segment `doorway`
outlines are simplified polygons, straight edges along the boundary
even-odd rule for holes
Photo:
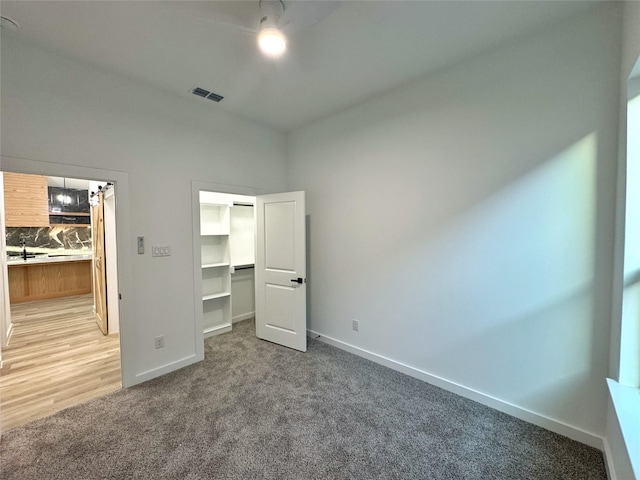
[[[2,254],[4,278],[9,294],[9,308],[3,321],[2,366],[0,378],[1,415],[0,430],[4,431],[122,388],[118,292],[115,201],[116,194],[113,182],[99,180],[12,173],[3,173],[3,231]],[[12,198],[11,181],[18,179],[28,185],[37,185],[30,196],[37,199],[36,205],[20,198]],[[102,265],[104,291],[97,291],[96,265]],[[45,221],[23,215],[46,207]],[[98,244],[103,245],[101,258],[97,257],[94,247]],[[97,237],[98,208],[100,212],[101,237]],[[104,327],[104,332],[99,328],[97,312]],[[96,302],[104,298],[104,308]]]
[[[252,315],[255,319],[256,337],[304,352],[307,346],[306,283],[306,226],[305,193],[301,191],[262,195],[248,195],[221,192],[202,183],[193,181],[192,187],[195,305],[196,317],[197,353],[200,359],[204,359],[204,339],[230,331],[233,327],[233,320]],[[250,296],[251,311],[247,314],[240,308],[233,306],[239,304],[241,292]],[[251,270],[253,274],[240,283],[231,281],[231,275],[244,270]]]

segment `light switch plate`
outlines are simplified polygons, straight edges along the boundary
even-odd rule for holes
[[[144,254],[144,237],[142,236],[138,236],[137,239],[138,254]]]
[[[170,256],[171,254],[171,249],[169,245],[164,244],[160,245],[161,244],[157,245],[153,245],[152,248],[152,256],[155,257]]]

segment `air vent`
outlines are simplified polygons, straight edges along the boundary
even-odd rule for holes
[[[220,102],[224,97],[218,94],[211,92],[206,98],[213,101],[218,102]]]
[[[193,94],[203,97],[207,97],[211,92],[208,91],[198,87],[194,87],[192,91]]]
[[[191,91],[193,94],[216,102],[220,102],[224,97],[223,96],[209,91],[199,87],[193,87]]]

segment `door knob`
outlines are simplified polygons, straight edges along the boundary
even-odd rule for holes
[[[302,284],[303,283],[303,279],[299,277],[296,279],[291,279],[291,282],[295,282],[299,284]]]

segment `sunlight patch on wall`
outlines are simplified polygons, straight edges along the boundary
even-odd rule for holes
[[[516,389],[526,398],[533,392],[544,392],[549,384],[573,377],[578,392],[590,381],[596,324],[593,311],[593,284],[595,271],[597,136],[591,133],[543,162],[538,167],[450,223],[426,249],[422,246],[421,279],[409,283],[421,286],[425,293],[422,317],[447,320],[425,324],[425,338],[440,338],[439,344],[425,347],[425,355],[437,365],[437,357],[452,351],[465,352],[457,361],[449,361],[441,373],[446,376],[464,375],[475,369],[494,372],[496,389],[508,384],[511,391],[499,393],[511,396]]]
[[[448,258],[438,255],[446,268],[438,268],[446,274],[440,280],[445,287],[465,292],[465,299],[471,302],[468,314],[480,311],[492,311],[493,317],[507,319],[523,315],[559,301],[591,285],[594,271],[596,183],[596,135],[592,134],[560,152],[529,174],[480,204],[448,226],[434,247],[441,254],[445,254]],[[463,308],[465,301],[457,304],[456,309]]]

